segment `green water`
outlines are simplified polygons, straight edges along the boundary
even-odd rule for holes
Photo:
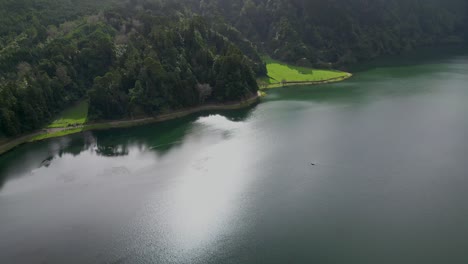
[[[408,57],[370,64],[348,81],[331,85],[308,87],[293,87],[271,90],[261,104],[247,110],[221,113],[206,113],[151,126],[87,133],[23,146],[0,157],[0,263],[334,263],[378,264],[387,263],[468,263],[468,55],[450,55],[418,58]]]

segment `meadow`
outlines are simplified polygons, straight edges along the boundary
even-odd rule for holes
[[[46,128],[61,128],[84,125],[87,121],[88,115],[88,110],[89,104],[87,100],[85,100],[71,107],[62,112],[60,116]]]
[[[83,131],[84,130],[83,127],[79,127],[81,128],[73,128],[62,130],[52,132],[48,133],[43,133],[33,137],[27,141],[30,142],[39,141],[51,138],[60,137],[73,134],[79,133]]]
[[[305,84],[312,83],[318,83],[343,80],[351,76],[349,73],[335,70],[314,69],[310,68],[290,65],[267,57],[263,58],[266,63],[268,73],[268,77],[263,77],[258,80],[260,84],[261,88],[271,88],[303,83]]]

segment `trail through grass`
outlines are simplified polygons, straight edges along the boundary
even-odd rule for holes
[[[87,100],[85,100],[81,102],[72,107],[71,107],[63,112],[54,122],[47,127],[48,128],[61,128],[73,126],[77,126],[85,124],[87,122],[88,114],[88,110],[89,104]]]

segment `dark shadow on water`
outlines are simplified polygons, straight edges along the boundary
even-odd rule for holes
[[[454,47],[428,48],[398,56],[387,57],[357,66],[353,70],[354,77],[341,82],[321,85],[309,85],[285,87],[267,90],[268,97],[264,98],[263,102],[278,101],[299,101],[332,104],[351,103],[357,105],[368,102],[374,102],[376,97],[389,96],[407,96],[430,92],[440,87],[432,85],[436,81],[452,79],[465,78],[464,68],[457,69],[455,65],[468,63],[468,47]]]
[[[95,152],[99,155],[110,156],[120,156],[128,154],[128,146],[138,146],[139,149],[149,149],[161,156],[165,155],[174,148],[184,143],[184,139],[192,129],[195,123],[199,118],[206,117],[213,115],[220,115],[233,122],[243,122],[248,118],[255,107],[246,109],[223,111],[208,111],[199,113],[182,118],[138,127],[128,128],[113,129],[102,131],[97,131],[93,133],[96,139],[98,151]]]
[[[411,66],[425,64],[442,63],[454,58],[464,55],[468,55],[468,46],[466,45],[456,44],[458,45],[445,45],[437,47],[430,47],[420,48],[414,51],[406,52],[396,55],[391,55],[383,56],[367,62],[359,63],[349,66],[347,70],[353,73],[358,73],[367,71],[376,68]]]
[[[183,118],[158,123],[135,127],[127,128],[112,129],[101,131],[91,131],[59,138],[57,138],[20,146],[12,151],[0,156],[0,190],[9,179],[26,175],[33,170],[38,168],[51,166],[55,159],[63,157],[65,155],[71,155],[75,157],[86,151],[94,153],[95,155],[109,157],[120,157],[127,156],[131,147],[136,147],[142,151],[148,151],[156,153],[159,156],[164,156],[172,150],[183,144],[187,136],[193,128],[199,118],[215,115],[220,115],[233,122],[242,122],[249,118],[256,105],[249,108],[240,110],[218,111],[208,111],[191,115]]]
[[[290,101],[311,102],[332,104],[365,101],[369,92],[366,88],[359,85],[355,85],[349,81],[344,81],[347,83],[341,83],[321,85],[311,86],[296,86],[273,89],[267,91],[268,96],[262,100],[265,102],[282,101]]]

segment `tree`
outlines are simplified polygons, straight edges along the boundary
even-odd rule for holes
[[[197,84],[197,89],[199,96],[199,103],[202,104],[206,101],[206,99],[210,97],[212,95],[213,89],[210,84]]]
[[[102,77],[95,77],[93,88],[89,92],[91,111],[95,118],[101,118],[110,119],[122,117],[126,112],[128,103],[128,99],[125,93],[120,90],[120,73],[113,71],[107,73]]]

